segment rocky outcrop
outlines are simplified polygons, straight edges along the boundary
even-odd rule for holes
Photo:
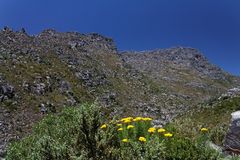
[[[161,69],[165,71],[166,71],[170,70],[168,69],[169,65],[172,65],[173,70],[178,68],[182,70],[185,69],[190,69],[194,71],[198,74],[203,77],[207,77],[207,76],[212,79],[227,79],[226,74],[222,69],[208,62],[207,58],[202,55],[197,49],[184,47],[175,47],[177,48],[163,49],[150,51],[134,52],[124,52],[121,54],[124,60],[130,64],[132,64],[140,69],[144,70],[148,69],[150,70],[154,68],[157,69]]]
[[[175,47],[175,48],[155,50],[151,51],[133,52],[122,52],[120,55],[125,63],[133,67],[151,77],[157,81],[159,85],[163,84],[169,88],[174,93],[179,93],[187,96],[196,101],[197,99],[206,100],[214,95],[219,94],[230,88],[239,85],[240,79],[231,75],[215,65],[211,64],[198,50],[193,48],[179,47]]]
[[[238,87],[233,88],[229,89],[226,93],[221,94],[221,96],[217,99],[219,100],[231,98],[235,97],[240,96],[240,88]]]

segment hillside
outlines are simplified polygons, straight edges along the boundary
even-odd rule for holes
[[[107,117],[114,115],[135,115],[150,116],[156,119],[155,124],[160,125],[165,124],[181,113],[183,113],[197,104],[204,101],[212,98],[239,84],[240,79],[227,73],[218,67],[209,63],[201,53],[195,49],[181,47],[152,51],[140,52],[129,52],[119,53],[113,40],[95,33],[89,34],[82,34],[75,32],[68,32],[62,33],[51,29],[45,30],[37,35],[29,35],[23,30],[15,32],[8,28],[4,28],[0,33],[0,135],[0,152],[2,152],[8,142],[14,139],[18,139],[31,132],[32,125],[48,113],[57,113],[67,106],[76,106],[81,103],[90,102],[96,102],[100,104]]]
[[[175,126],[176,126],[176,132],[177,132],[182,135],[189,137],[195,138],[198,133],[198,129],[202,127],[206,127],[211,131],[210,136],[212,142],[222,147],[224,143],[225,137],[229,128],[229,125],[231,121],[231,113],[235,112],[240,110],[240,88],[233,88],[222,94],[218,97],[211,100],[206,103],[201,104],[201,106],[196,107],[196,106],[181,116],[180,116],[173,121],[170,125]]]
[[[123,52],[121,56],[125,62],[155,80],[158,85],[167,86],[168,90],[171,92],[184,97],[187,99],[192,100],[192,102],[202,102],[209,99],[217,94],[221,94],[228,88],[235,85],[239,85],[239,78],[231,75],[223,70],[217,66],[212,64],[197,49],[192,48],[180,47],[175,47],[177,48],[163,49],[151,51],[135,52]]]

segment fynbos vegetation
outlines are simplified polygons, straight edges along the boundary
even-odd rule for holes
[[[99,113],[100,109],[95,105],[89,105],[85,104],[76,108],[71,108],[65,109],[60,115],[50,115],[45,118],[33,128],[33,133],[19,142],[12,143],[8,148],[7,159],[11,160],[32,159],[86,159],[100,159],[98,160],[115,159],[129,160],[138,159],[167,159],[185,159],[194,160],[207,159],[212,160],[219,158],[221,155],[212,149],[208,148],[205,144],[208,139],[209,141],[209,131],[205,128],[198,130],[197,138],[193,140],[189,137],[180,134],[174,127],[160,128],[153,127],[151,123],[152,119],[148,117],[131,117],[123,118],[119,120],[114,119],[108,119]]]

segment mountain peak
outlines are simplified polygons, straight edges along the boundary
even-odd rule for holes
[[[125,61],[134,63],[136,66],[144,68],[144,64],[148,64],[154,66],[159,66],[159,70],[170,68],[174,68],[177,70],[181,69],[190,70],[190,72],[197,72],[199,75],[204,76],[208,76],[212,78],[213,79],[222,79],[221,75],[225,76],[229,74],[225,72],[219,67],[210,63],[204,55],[198,50],[194,48],[186,47],[172,47],[174,48],[164,49],[159,49],[150,51],[136,52],[123,52],[121,55]]]

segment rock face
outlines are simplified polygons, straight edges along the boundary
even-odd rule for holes
[[[195,101],[208,99],[214,95],[222,93],[230,86],[233,84],[238,85],[239,81],[239,78],[234,77],[215,65],[211,64],[199,51],[193,48],[179,47],[175,47],[177,48],[163,49],[151,51],[133,52],[122,52],[121,57],[123,58],[124,62],[130,65],[154,79],[159,83],[159,85],[167,86],[173,93],[177,93],[189,97]]]
[[[0,150],[2,150],[11,139],[20,138],[30,132],[32,124],[40,119],[49,112],[59,112],[63,108],[69,106],[75,106],[80,103],[89,102],[97,102],[102,106],[104,111],[108,116],[115,115],[137,115],[150,116],[157,120],[155,125],[163,125],[171,120],[178,115],[186,111],[194,105],[235,86],[240,82],[240,79],[225,72],[217,66],[210,64],[204,56],[196,49],[180,47],[160,50],[141,52],[129,52],[119,53],[113,40],[95,33],[89,34],[82,34],[75,32],[67,32],[63,33],[50,29],[45,30],[37,35],[31,36],[27,34],[25,30],[17,31],[16,32],[6,27],[0,33],[0,133]]]
[[[230,89],[225,93],[224,93],[218,98],[219,100],[224,99],[231,98],[235,97],[240,96],[240,87],[236,87],[231,89]]]
[[[233,154],[238,154],[239,156],[240,152],[240,111],[237,111],[231,114],[232,116],[232,121],[228,132],[225,138],[224,146],[224,150],[228,153]]]

